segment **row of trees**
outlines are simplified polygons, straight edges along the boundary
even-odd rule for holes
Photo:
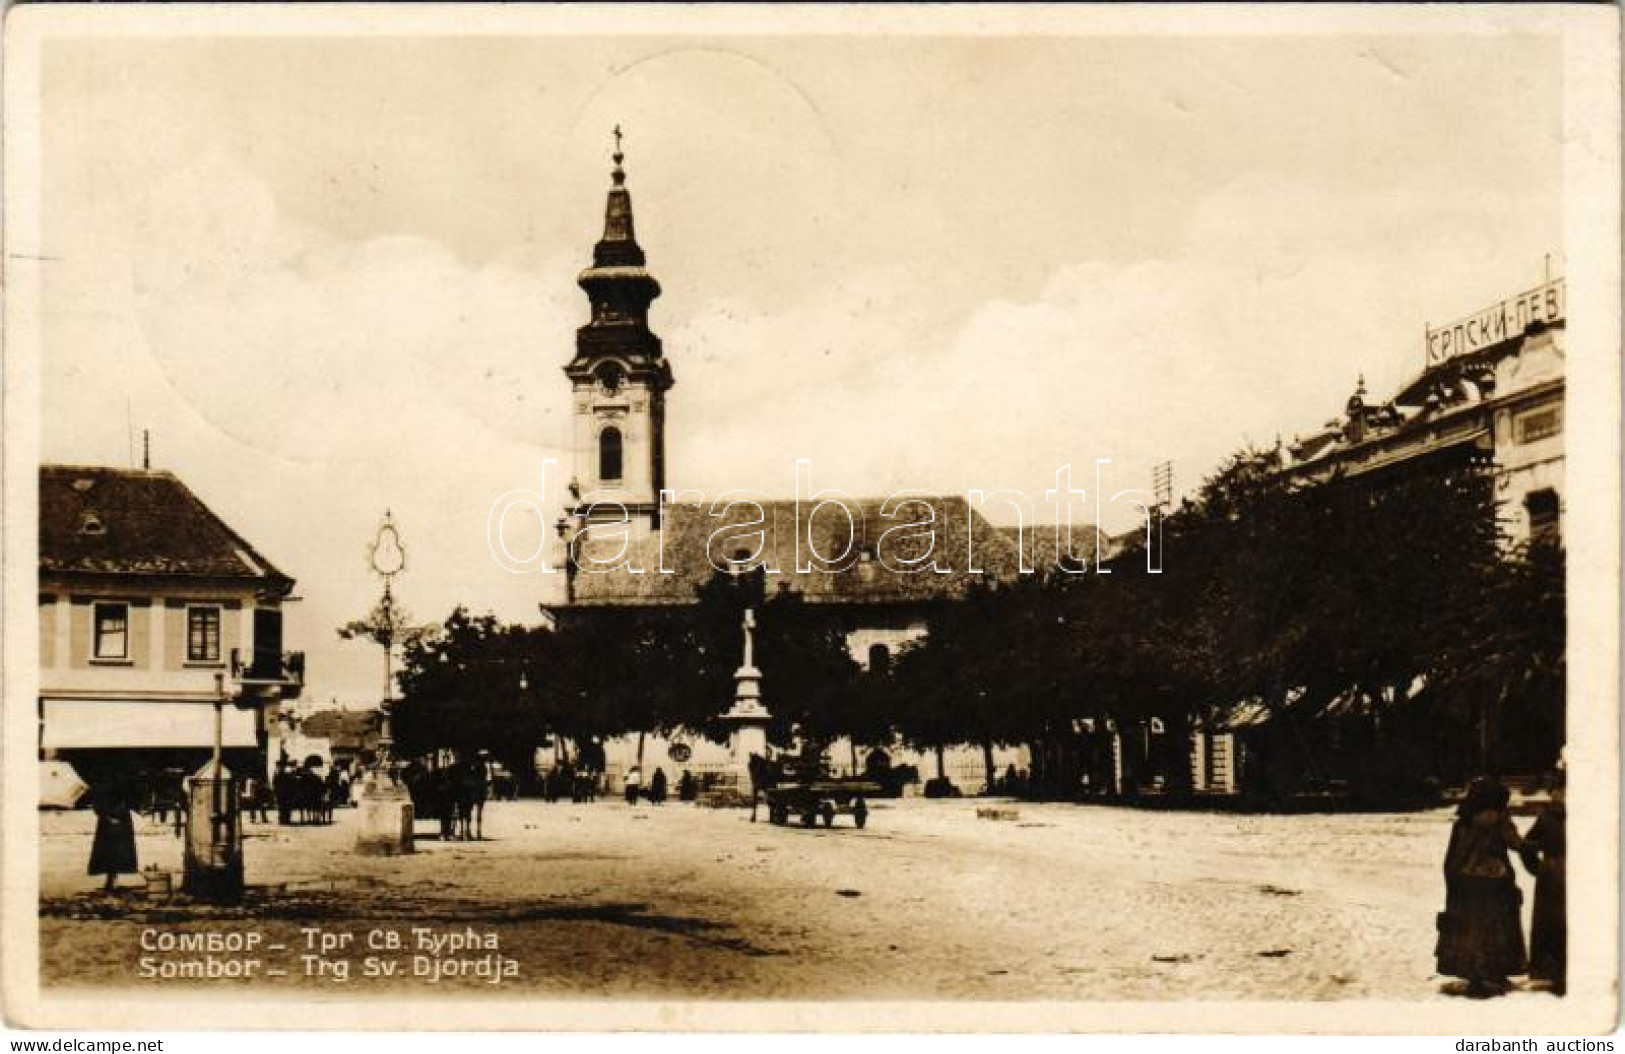
[[[901,742],[934,751],[966,742],[982,746],[990,780],[995,746],[1029,744],[1039,791],[1065,796],[1100,762],[1101,732],[1161,728],[1172,752],[1161,767],[1173,791],[1189,776],[1182,752],[1193,727],[1223,728],[1240,708],[1251,714],[1267,785],[1282,793],[1318,781],[1346,778],[1375,790],[1416,787],[1425,778],[1454,780],[1480,767],[1538,768],[1553,761],[1563,737],[1563,564],[1554,546],[1507,550],[1496,519],[1491,470],[1482,459],[1439,460],[1388,479],[1336,479],[1299,487],[1279,471],[1272,455],[1249,452],[1235,456],[1190,500],[1161,522],[1161,573],[1149,574],[1143,548],[1082,574],[1059,570],[973,586],[961,602],[933,609],[925,638],[867,675],[849,657],[842,614],[785,589],[767,593],[761,575],[717,576],[687,608],[572,610],[557,628],[511,626],[458,610],[438,632],[406,642],[396,737],[408,753],[443,747],[489,750],[524,771],[535,748],[556,735],[573,744],[635,731],[719,736],[740,655],[740,615],[746,606],[757,609],[772,739],[847,737],[860,746]],[[1131,754],[1129,780],[1146,757]]]
[[[938,613],[926,645],[903,656],[893,675],[905,693],[931,693],[937,742],[1032,743],[1038,784],[1056,794],[1077,786],[1099,745],[1077,729],[1164,730],[1165,758],[1127,751],[1128,764],[1153,764],[1176,792],[1189,784],[1188,734],[1194,727],[1227,728],[1239,712],[1248,715],[1263,788],[1279,794],[1338,780],[1370,799],[1422,791],[1428,781],[1455,781],[1483,768],[1537,772],[1553,764],[1562,745],[1565,639],[1562,554],[1553,544],[1509,549],[1496,515],[1491,468],[1477,457],[1410,467],[1404,475],[1295,485],[1266,453],[1235,456],[1192,500],[1162,522],[1162,572],[1147,575],[1144,550],[1125,553],[1102,574],[1058,574],[975,589],[967,603]]]

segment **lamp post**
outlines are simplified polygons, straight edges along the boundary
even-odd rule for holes
[[[241,897],[244,884],[236,781],[227,776],[223,766],[223,712],[227,699],[224,673],[216,673],[213,709],[212,750],[208,776],[194,776],[189,789],[183,864],[183,890],[201,899],[230,902]]]
[[[357,850],[364,855],[399,855],[413,853],[413,807],[393,773],[393,684],[392,651],[403,621],[403,614],[395,602],[392,591],[393,579],[406,568],[405,550],[388,509],[368,553],[371,570],[383,581],[382,597],[367,621],[350,626],[350,631],[368,636],[382,647],[384,654],[384,686],[380,707],[380,730],[375,760],[365,779],[360,804],[361,829],[357,837]]]

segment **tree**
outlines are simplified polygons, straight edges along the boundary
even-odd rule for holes
[[[1052,599],[1035,580],[1024,578],[1009,583],[977,582],[968,587],[963,598],[932,610],[925,638],[902,651],[890,681],[891,711],[897,730],[910,745],[936,754],[938,780],[946,780],[944,756],[947,747],[969,742],[982,747],[985,781],[990,788],[996,780],[993,758],[994,747],[1026,740],[1052,710],[1057,696],[1055,612]]]
[[[394,715],[394,729],[399,751],[405,756],[422,756],[442,749],[468,753],[485,750],[516,772],[531,772],[535,752],[558,722],[560,712],[538,677],[556,653],[551,630],[502,624],[491,613],[473,618],[459,606],[435,632],[417,635],[406,643],[399,680],[401,693]]]
[[[1482,456],[1442,454],[1387,471],[1298,483],[1274,468],[1270,454],[1243,453],[1204,486],[1181,526],[1193,552],[1212,563],[1196,614],[1201,638],[1211,642],[1204,679],[1221,702],[1261,701],[1269,714],[1275,790],[1288,795],[1305,779],[1349,778],[1362,793],[1401,795],[1420,785],[1427,759],[1393,734],[1393,717],[1409,710],[1423,687],[1451,676],[1466,611],[1494,620],[1506,615],[1485,590],[1502,563],[1490,465]],[[1343,732],[1334,752],[1322,731],[1334,724]],[[1169,567],[1177,557],[1169,544]]]
[[[1554,766],[1564,745],[1566,720],[1566,618],[1565,557],[1561,547],[1551,542],[1518,546],[1490,569],[1477,602],[1456,608],[1448,626],[1449,643],[1435,669],[1431,690],[1452,722],[1449,731],[1458,737],[1469,730],[1473,743],[1469,756],[1477,772],[1546,770]]]
[[[379,645],[384,651],[386,697],[394,692],[394,676],[392,666],[394,648],[399,645],[406,645],[433,631],[433,627],[415,626],[407,610],[395,602],[388,588],[364,619],[349,621],[335,631],[341,640],[367,640]]]

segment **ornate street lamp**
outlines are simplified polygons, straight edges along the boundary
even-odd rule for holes
[[[384,687],[381,705],[381,719],[376,768],[393,779],[391,750],[393,743],[392,731],[393,693],[392,653],[401,626],[401,611],[396,607],[392,592],[393,578],[405,570],[406,554],[390,512],[387,508],[369,552],[369,562],[373,571],[383,581],[383,591],[374,619],[376,637],[384,651]]]
[[[384,651],[384,689],[380,705],[380,727],[375,762],[367,774],[360,801],[361,830],[357,840],[357,850],[366,855],[399,855],[413,852],[413,806],[397,781],[393,769],[393,648],[407,623],[405,612],[394,602],[392,580],[406,568],[406,553],[388,509],[368,553],[371,570],[384,582],[381,599],[365,621],[351,623],[339,631],[342,638],[366,637],[378,643]]]

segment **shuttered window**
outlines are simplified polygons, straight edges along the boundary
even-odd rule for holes
[[[221,607],[212,606],[192,606],[187,609],[187,662],[219,662],[221,658]]]

